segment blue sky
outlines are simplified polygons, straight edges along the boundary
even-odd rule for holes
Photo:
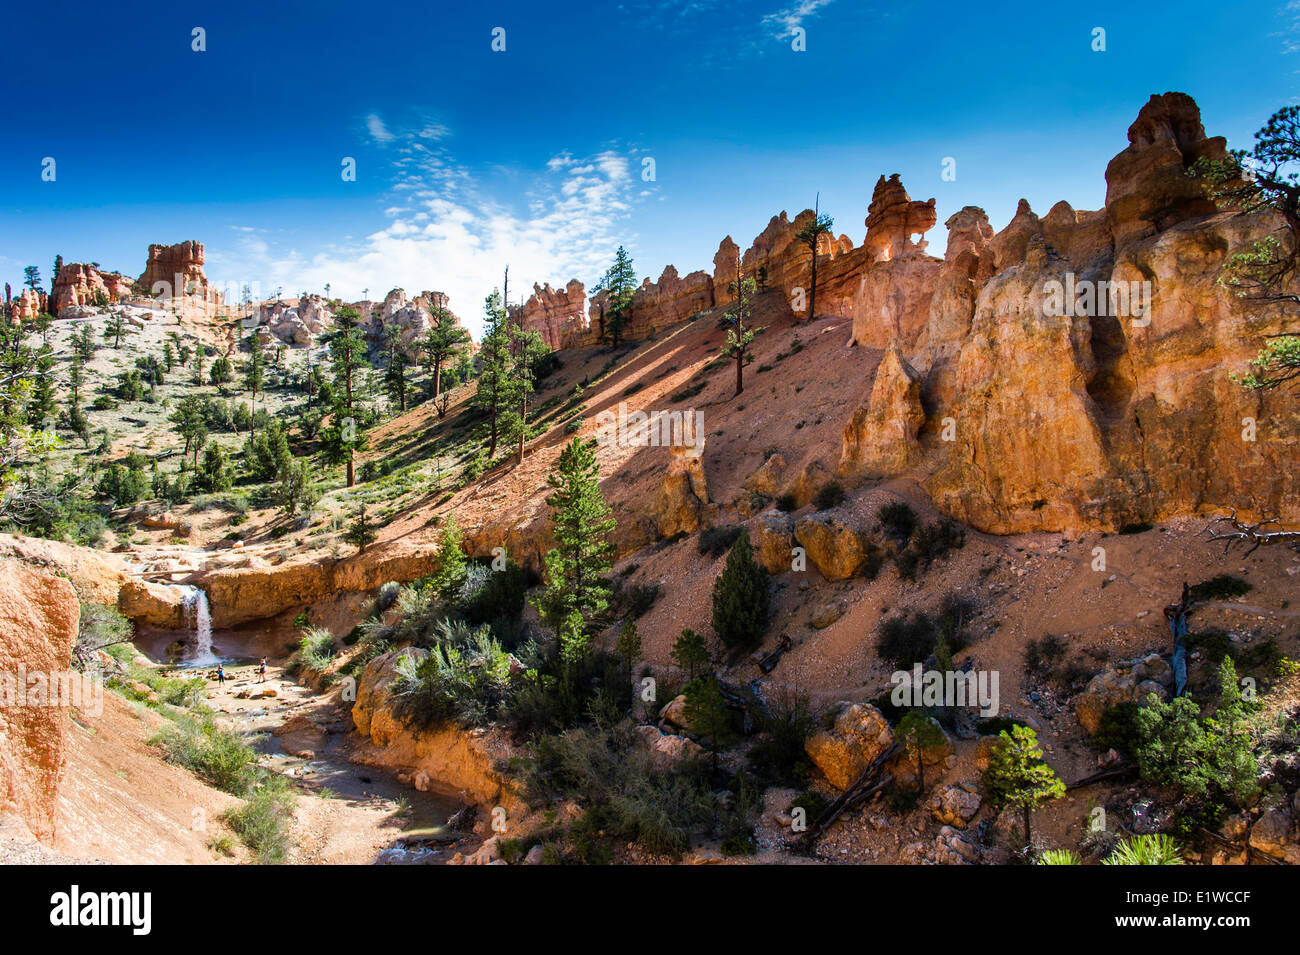
[[[1300,60],[1300,3],[1017,3],[961,4],[827,0],[451,4],[263,3],[65,5],[57,16],[35,4],[9,12],[1,115],[10,139],[0,159],[0,277],[18,287],[24,264],[38,264],[47,279],[55,254],[139,275],[149,242],[204,241],[209,277],[218,282],[318,291],[329,281],[333,295],[378,297],[394,286],[448,291],[454,311],[476,323],[484,297],[510,264],[512,299],[536,282],[594,281],[619,243],[628,245],[641,276],[711,267],[719,239],[728,232],[745,248],[773,214],[809,207],[816,192],[841,231],[859,244],[871,191],[879,174],[898,172],[914,198],[937,197],[940,226],[927,237],[937,255],[947,242],[942,220],[965,204],[982,205],[1000,230],[1023,195],[1041,215],[1062,197],[1081,209],[1103,204],[1105,163],[1126,144],[1126,128],[1151,93],[1180,89],[1198,99],[1208,130],[1244,147],[1272,110],[1295,101]],[[357,182],[341,180],[342,157],[356,158]],[[191,29],[206,29],[206,52],[191,51]],[[40,181],[44,156],[58,163],[55,182]],[[942,160],[956,159],[956,181],[940,180]],[[790,49],[794,26],[806,30],[806,51]],[[1089,47],[1097,26],[1106,29],[1106,52]],[[505,52],[491,50],[494,27],[505,28]],[[646,157],[654,159],[655,181],[641,179]]]

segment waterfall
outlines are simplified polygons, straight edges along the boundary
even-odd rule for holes
[[[210,610],[206,593],[198,587],[186,586],[183,601],[184,614],[187,627],[194,635],[194,646],[186,655],[186,662],[198,664],[212,663],[218,660],[212,651],[212,634]]]

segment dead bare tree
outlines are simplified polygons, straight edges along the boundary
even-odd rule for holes
[[[1232,514],[1215,518],[1203,529],[1202,533],[1210,532],[1209,540],[1216,541],[1220,540],[1225,541],[1225,554],[1237,542],[1250,543],[1249,547],[1243,556],[1247,556],[1260,546],[1285,541],[1300,541],[1300,531],[1264,531],[1260,529],[1272,525],[1281,526],[1279,521],[1273,517],[1254,523],[1245,523],[1238,518],[1237,510],[1233,507]],[[1215,528],[1222,522],[1228,522],[1233,529],[1221,532]]]

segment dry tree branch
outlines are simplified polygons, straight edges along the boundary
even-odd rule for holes
[[[1245,523],[1238,518],[1237,509],[1233,507],[1231,515],[1221,516],[1210,521],[1201,533],[1210,532],[1209,540],[1213,541],[1224,540],[1226,554],[1235,542],[1242,542],[1251,544],[1243,556],[1247,556],[1262,545],[1270,544],[1283,540],[1300,540],[1300,531],[1261,531],[1262,527],[1281,524],[1276,518],[1268,518],[1255,523]],[[1225,521],[1231,523],[1233,530],[1221,532],[1214,529],[1217,524]]]

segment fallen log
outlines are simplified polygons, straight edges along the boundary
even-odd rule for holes
[[[893,743],[868,764],[856,780],[834,801],[823,812],[804,836],[802,850],[810,854],[817,839],[846,811],[880,790],[892,780],[892,774],[884,780],[874,778],[883,770],[884,765],[900,751],[900,745]]]
[[[1070,791],[1100,782],[1106,781],[1111,779],[1124,778],[1136,772],[1137,766],[1128,765],[1099,772],[1083,778],[1073,783],[1067,784],[1066,789]]]

